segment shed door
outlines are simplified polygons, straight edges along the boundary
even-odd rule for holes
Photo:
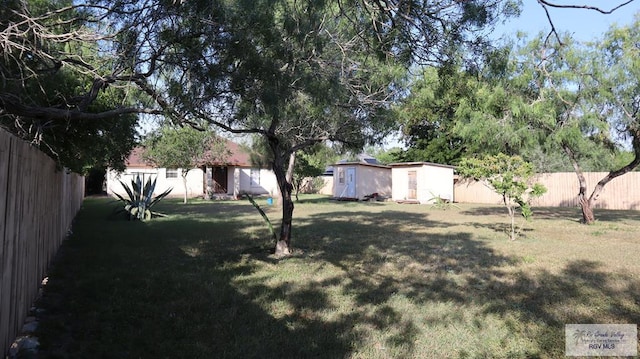
[[[346,188],[347,186],[346,193],[348,198],[356,198],[356,181],[355,183],[356,172],[354,167],[348,167],[346,170]]]
[[[416,200],[417,198],[417,171],[408,171],[408,190],[407,199],[412,200]]]

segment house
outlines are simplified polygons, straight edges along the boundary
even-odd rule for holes
[[[201,197],[205,198],[222,197],[237,198],[240,193],[263,194],[276,195],[279,191],[275,175],[272,170],[252,165],[249,153],[241,148],[238,144],[227,140],[226,149],[230,152],[223,162],[203,163],[187,172],[187,184],[186,189],[188,197]],[[173,188],[170,196],[183,196],[185,192],[182,176],[184,169],[176,168],[156,168],[142,159],[143,148],[137,147],[132,152],[126,161],[126,170],[122,173],[112,170],[107,171],[106,186],[108,194],[118,193],[122,195],[126,193],[119,181],[128,183],[139,174],[144,180],[149,177],[157,179],[156,193],[160,193],[169,188]]]
[[[390,197],[392,192],[391,167],[375,163],[370,163],[366,161],[340,162],[333,165],[333,197],[340,199],[350,199],[354,200],[363,199],[367,196],[377,193],[379,197]]]
[[[396,201],[404,201],[424,204],[434,202],[436,197],[454,202],[454,166],[444,165],[426,162],[408,162],[406,163],[396,163],[390,164],[392,181],[393,186],[392,191],[392,199]]]

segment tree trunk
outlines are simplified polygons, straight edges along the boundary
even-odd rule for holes
[[[511,200],[507,200],[506,194],[503,194],[503,203],[507,209],[510,219],[510,232],[509,236],[510,240],[515,240],[515,211],[513,207],[513,202],[512,204]]]
[[[583,219],[580,221],[585,224],[589,224],[593,223],[595,219],[592,207],[593,202],[586,197],[587,187],[587,183],[583,173],[575,155],[572,149],[566,144],[562,144],[562,148],[568,156],[573,167],[579,182],[579,187],[578,200],[581,207]]]
[[[592,224],[595,220],[595,218],[592,206],[592,202],[584,197],[580,195],[579,200],[583,217],[581,222],[585,224]]]
[[[282,197],[282,202],[283,216],[281,225],[280,236],[276,244],[274,255],[278,256],[286,256],[291,254],[291,239],[292,221],[294,206],[291,196],[291,190],[286,190],[286,188]]]
[[[631,171],[640,165],[640,131],[632,131],[634,155],[634,159],[627,165],[617,170],[611,171],[603,178],[598,182],[588,199],[586,198],[587,186],[586,180],[574,154],[570,147],[565,144],[561,145],[569,157],[571,161],[579,181],[580,187],[578,197],[579,203],[581,207],[583,216],[582,223],[587,224],[592,224],[595,220],[595,216],[593,210],[593,206],[604,189],[606,184],[615,178]]]
[[[515,228],[515,215],[514,210],[511,206],[509,209],[509,213],[511,222],[511,227],[510,240],[514,241],[516,239]]]
[[[592,201],[586,197],[587,185],[583,172],[578,170],[579,171],[575,171],[579,181],[579,189],[578,200],[581,207],[583,217],[581,222],[585,224],[592,224],[595,219],[592,207]]]
[[[279,147],[276,139],[270,139],[270,146],[273,152],[274,157],[273,164],[273,169],[281,193],[282,211],[282,220],[280,230],[280,235],[276,243],[274,254],[277,256],[287,256],[291,254],[291,243],[292,221],[294,206],[292,199],[292,194],[293,186],[291,182],[293,171],[293,167],[295,163],[295,153],[289,154],[289,161],[288,166],[285,170],[285,157]]]

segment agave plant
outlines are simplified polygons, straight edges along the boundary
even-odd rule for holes
[[[125,204],[124,211],[128,213],[130,219],[146,220],[151,219],[153,215],[157,215],[158,213],[151,210],[152,207],[171,192],[173,188],[170,188],[153,198],[153,193],[155,189],[157,178],[152,181],[149,177],[143,187],[142,180],[138,174],[136,178],[131,180],[131,187],[127,186],[124,182],[120,181],[129,198],[125,198],[117,193],[113,193]]]

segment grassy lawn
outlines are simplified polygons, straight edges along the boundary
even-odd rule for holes
[[[107,199],[87,199],[75,223],[73,235],[64,244],[50,274],[41,304],[47,311],[38,332],[45,358],[564,358],[564,323],[640,323],[640,237],[640,212],[596,210],[600,220],[593,226],[580,225],[578,208],[537,209],[534,221],[525,223],[519,241],[507,240],[507,215],[502,207],[464,205],[444,211],[419,204],[332,202],[320,197],[306,197],[295,207],[293,228],[295,256],[278,261],[272,257],[268,231],[258,212],[247,202],[195,202],[186,206],[169,199],[157,209],[170,215],[144,223],[130,222],[111,216],[115,204]],[[279,218],[278,208],[265,208],[275,224]]]

